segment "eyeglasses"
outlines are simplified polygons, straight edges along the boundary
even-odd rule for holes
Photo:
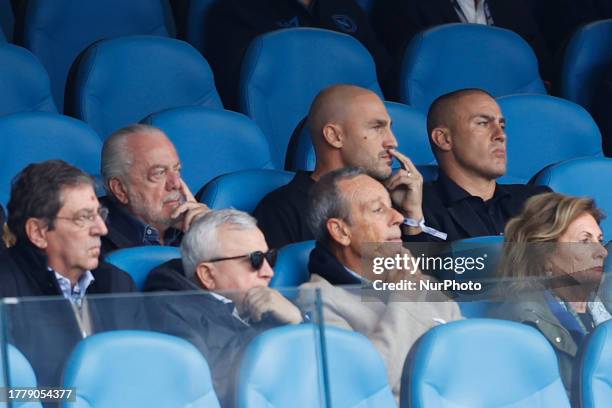
[[[64,217],[56,216],[55,219],[62,219],[73,222],[77,227],[83,228],[94,224],[98,215],[104,222],[108,219],[109,212],[108,208],[104,207],[99,207],[96,212],[89,212],[74,216],[75,217]]]
[[[264,262],[264,258],[268,262],[271,267],[274,267],[277,257],[277,253],[278,253],[276,249],[271,249],[266,252],[259,251],[255,251],[249,254],[231,257],[220,258],[216,258],[206,262],[217,262],[244,258],[248,258],[250,262],[253,269],[257,271],[260,270]]]

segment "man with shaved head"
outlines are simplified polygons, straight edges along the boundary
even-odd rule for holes
[[[207,206],[197,202],[180,175],[181,163],[174,145],[160,129],[149,125],[138,124],[125,127],[112,134],[105,142],[102,153],[101,171],[108,194],[103,201],[109,210],[108,226],[109,232],[103,240],[103,253],[122,248],[147,245],[179,245],[183,234],[188,228],[192,221],[209,210]]]
[[[323,175],[338,169],[348,167],[361,167],[372,177],[384,183],[390,192],[395,207],[406,217],[420,221],[423,217],[421,208],[423,179],[408,157],[397,151],[398,143],[391,129],[391,119],[382,100],[372,91],[352,85],[334,85],[320,92],[312,103],[306,124],[310,129],[316,156],[316,165],[313,172],[298,172],[291,182],[267,195],[259,204],[254,214],[271,247],[277,248],[289,243],[313,239],[313,235],[305,221],[306,206],[310,189]],[[392,175],[392,160],[395,156],[405,168]],[[405,226],[404,233],[412,235],[420,233],[420,227]]]
[[[501,235],[508,220],[520,212],[525,201],[533,195],[548,191],[547,187],[535,186],[497,184],[496,179],[506,174],[507,158],[506,154],[507,140],[505,129],[506,121],[495,99],[483,89],[463,89],[440,96],[432,104],[428,113],[427,123],[431,146],[439,165],[439,178],[434,182],[425,184],[423,191],[423,209],[427,225],[447,234],[447,241],[470,237],[489,235]]]

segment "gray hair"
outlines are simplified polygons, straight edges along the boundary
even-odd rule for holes
[[[211,211],[200,217],[193,222],[182,240],[181,249],[182,262],[185,276],[190,279],[194,277],[198,264],[219,256],[218,229],[224,225],[228,225],[235,229],[242,230],[248,230],[257,228],[257,220],[248,213],[231,208],[216,210]]]
[[[116,131],[106,139],[102,150],[101,169],[101,174],[103,178],[106,189],[110,194],[109,184],[109,180],[115,177],[120,179],[126,183],[126,176],[134,161],[132,153],[127,147],[127,143],[129,136],[136,134],[150,133],[159,132],[164,133],[160,128],[146,124],[132,124]]]
[[[348,167],[335,170],[326,174],[314,185],[309,194],[309,208],[306,221],[316,240],[324,244],[329,244],[331,238],[327,229],[327,221],[332,218],[337,218],[346,220],[350,220],[350,215],[349,204],[344,196],[338,187],[339,182],[343,180],[349,180],[361,175],[367,175],[366,169],[354,167]]]

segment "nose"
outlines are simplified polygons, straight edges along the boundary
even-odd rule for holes
[[[495,128],[492,136],[494,141],[500,141],[505,142],[507,138],[507,136],[505,130],[505,125],[498,121],[496,121],[494,127],[495,125]]]
[[[103,236],[107,234],[108,233],[108,229],[105,222],[102,218],[102,217],[98,215],[95,220],[90,230],[90,234],[94,236]]]
[[[179,190],[181,186],[180,182],[181,178],[180,171],[169,171],[168,174],[166,181],[166,191]]]
[[[403,215],[396,210],[392,208],[391,207],[391,212],[390,225],[395,226],[402,224],[404,219]]]
[[[390,126],[389,126],[387,130],[387,132],[385,132],[385,136],[383,139],[383,147],[386,149],[395,149],[398,147],[398,143],[393,131],[392,130]]]
[[[264,278],[271,279],[274,275],[274,271],[269,263],[268,263],[267,259],[264,259],[264,263],[263,263],[261,268],[258,271],[258,275],[260,278]]]
[[[596,243],[597,246],[594,252],[594,258],[597,259],[603,259],[607,258],[608,254],[608,250],[600,243]]]

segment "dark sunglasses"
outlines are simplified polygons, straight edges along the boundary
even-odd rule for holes
[[[276,262],[277,256],[278,253],[276,249],[271,249],[266,252],[259,251],[255,251],[249,254],[231,257],[220,258],[216,258],[206,262],[217,262],[244,258],[248,258],[250,262],[253,269],[257,271],[260,270],[263,265],[265,259],[271,267],[274,267]]]

